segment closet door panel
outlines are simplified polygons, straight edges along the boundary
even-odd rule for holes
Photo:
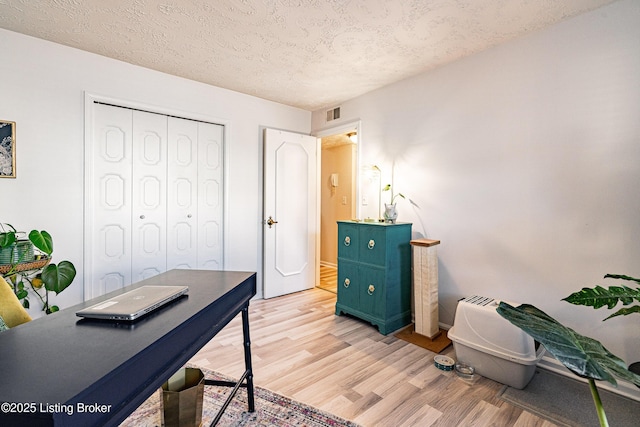
[[[197,268],[198,210],[197,192],[198,184],[198,122],[172,117],[168,117],[168,156],[169,160],[167,169],[168,191],[167,218],[167,268]]]
[[[136,282],[151,277],[167,270],[166,261],[166,206],[167,134],[167,116],[138,111],[133,111],[133,172],[132,203],[133,207],[132,226],[132,280]]]
[[[89,136],[85,143],[86,156],[85,201],[87,245],[85,249],[85,293],[87,298],[93,298],[174,268],[223,269],[223,206],[224,130],[223,126],[109,105],[94,102],[91,108]]]
[[[223,126],[199,122],[198,127],[198,214],[198,228],[199,232],[197,268],[208,269],[222,269],[222,257],[223,179],[223,146],[224,130]]]
[[[93,153],[93,177],[87,197],[86,204],[92,227],[93,249],[90,253],[91,258],[89,262],[93,267],[92,296],[100,295],[120,288],[131,283],[131,216],[132,212],[131,199],[132,173],[131,167],[132,159],[132,111],[95,103],[93,119],[93,145],[91,149]]]

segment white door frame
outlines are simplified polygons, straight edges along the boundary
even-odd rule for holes
[[[91,211],[87,207],[87,200],[95,200],[91,183],[92,175],[93,143],[93,105],[97,102],[115,106],[161,114],[217,124],[224,126],[223,137],[223,211],[222,262],[221,266],[224,270],[227,249],[228,223],[228,209],[229,163],[228,159],[229,153],[228,146],[231,134],[231,126],[228,120],[203,114],[182,111],[169,107],[158,106],[91,93],[84,91],[84,160],[85,158],[83,203],[85,210],[84,215],[83,234],[84,247],[83,254],[83,280],[84,284],[83,299],[87,300],[95,297],[91,284],[91,273],[93,269],[91,253],[93,246],[93,236],[94,230],[91,229]]]
[[[358,138],[356,154],[356,171],[355,175],[356,199],[356,217],[359,218],[360,214],[360,207],[361,203],[360,196],[360,158],[362,135],[362,126],[360,120],[355,120],[338,125],[333,127],[321,129],[314,134],[319,139],[318,144],[321,144],[320,139],[324,137],[352,132],[356,132]],[[316,244],[316,283],[319,283],[320,273],[320,258],[321,254],[320,250],[321,238],[318,238]],[[320,202],[321,188],[321,168],[319,163],[318,168],[318,210],[317,214],[318,222],[318,231],[320,227],[321,206]],[[321,162],[321,156],[319,156],[319,162]],[[321,151],[319,145],[319,153]]]

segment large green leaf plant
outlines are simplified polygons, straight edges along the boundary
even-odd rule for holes
[[[601,427],[607,427],[608,423],[595,381],[605,380],[613,385],[617,385],[616,377],[630,382],[640,387],[640,376],[629,370],[623,360],[610,352],[597,340],[580,334],[562,324],[533,305],[523,304],[516,308],[502,301],[496,310],[500,315],[541,343],[555,358],[576,375],[587,379]],[[631,304],[634,300],[639,301],[640,291],[625,287],[615,287],[607,289],[598,287],[593,289],[585,288],[563,299],[571,303],[591,306],[597,308],[606,306],[612,309],[619,301],[626,305]],[[635,305],[618,311],[608,318],[640,311]],[[609,277],[630,280],[640,283],[639,279],[635,279],[625,275],[606,275]]]
[[[50,262],[53,251],[53,239],[47,231],[32,230],[28,235],[28,240],[42,253],[38,256],[48,261],[45,266],[28,270],[24,270],[19,267],[32,260],[22,259],[27,255],[23,253],[19,259],[12,261],[7,272],[2,275],[10,284],[13,288],[14,292],[25,308],[30,308],[30,291],[40,299],[42,305],[42,309],[47,315],[60,310],[57,305],[51,305],[49,301],[49,292],[53,292],[57,295],[66,289],[73,281],[76,275],[75,266],[69,261],[61,261],[57,264]],[[0,248],[9,248],[15,245],[19,234],[14,227],[9,224],[0,224]]]
[[[582,290],[573,293],[562,300],[578,305],[592,306],[595,310],[606,306],[609,309],[613,309],[618,303],[622,303],[623,307],[603,320],[607,320],[622,315],[628,315],[634,313],[640,313],[640,305],[630,305],[636,302],[640,302],[640,287],[634,289],[627,286],[610,286],[608,289],[599,285],[593,288],[582,288]],[[631,281],[640,284],[640,279],[625,275],[615,274],[607,274],[603,277]]]

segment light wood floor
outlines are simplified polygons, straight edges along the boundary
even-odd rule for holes
[[[337,268],[333,267],[330,267],[323,265],[320,266],[319,282],[316,287],[326,290],[335,294],[337,294]]]
[[[434,366],[432,352],[390,336],[383,336],[372,325],[353,318],[333,315],[336,295],[319,288],[272,299],[252,301],[250,307],[250,328],[255,384],[366,426],[421,426],[489,426],[550,427],[554,425],[495,397],[502,385],[486,378],[477,378],[474,383],[465,382],[454,373],[441,371]],[[238,316],[194,357],[191,362],[236,378],[244,371],[241,322]],[[454,350],[450,347],[442,354],[451,354]]]

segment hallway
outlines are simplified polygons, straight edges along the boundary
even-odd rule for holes
[[[323,265],[320,265],[320,283],[315,287],[337,294],[337,268],[327,266]]]

